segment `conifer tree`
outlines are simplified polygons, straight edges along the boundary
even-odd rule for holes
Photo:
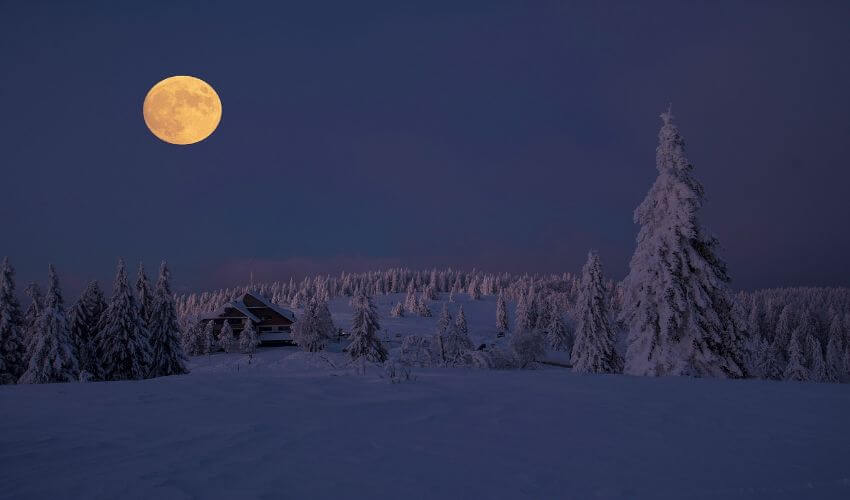
[[[182,337],[182,345],[184,353],[189,356],[197,356],[205,353],[203,342],[204,325],[202,325],[198,322],[190,322],[184,329]]]
[[[388,357],[387,351],[379,339],[377,333],[380,329],[377,311],[370,297],[361,291],[352,298],[353,314],[351,329],[351,342],[347,348],[350,358],[354,361],[383,363]]]
[[[792,336],[794,327],[792,321],[792,310],[790,305],[785,305],[782,309],[777,320],[776,327],[774,333],[772,351],[777,363],[781,366],[787,365],[787,356],[789,343]]]
[[[468,330],[464,313],[460,306],[456,321],[452,317],[447,306],[444,302],[437,324],[437,330],[434,336],[434,343],[439,354],[440,360],[443,365],[455,365],[464,363],[464,355],[472,349],[472,344],[468,334]]]
[[[153,292],[152,294],[150,283],[145,273],[144,266],[140,261],[137,273],[136,288],[139,312],[140,317],[144,323],[144,325],[149,331],[150,327],[149,323],[152,312],[153,302]]]
[[[726,377],[741,377],[745,375],[739,359],[740,341],[732,316],[732,306],[726,265],[716,253],[719,243],[703,229],[697,216],[704,199],[703,187],[693,176],[693,168],[685,154],[684,144],[669,109],[661,115],[663,121],[656,153],[656,165],[659,175],[643,202],[635,211],[635,222],[641,226],[637,239],[637,246],[630,263],[630,271],[623,283],[623,307],[621,318],[630,330],[624,372],[635,375],[680,375]]]
[[[826,366],[824,360],[822,349],[822,346],[819,340],[812,335],[808,335],[806,339],[807,349],[807,355],[809,362],[809,380],[818,382],[822,382],[826,381]]]
[[[134,294],[129,284],[123,259],[119,259],[111,298],[104,314],[104,319],[97,337],[97,351],[101,371],[100,376],[105,380],[126,380],[143,379],[149,375],[151,358],[148,334],[138,309]]]
[[[549,323],[546,330],[547,334],[546,341],[550,348],[556,351],[562,351],[571,352],[572,343],[561,313],[555,301],[550,301],[549,319]]]
[[[256,348],[259,343],[259,337],[256,329],[251,321],[246,318],[243,323],[243,328],[240,334],[239,341],[239,346],[242,353],[252,355],[256,350]]]
[[[233,329],[228,319],[225,319],[218,333],[217,339],[217,343],[224,351],[229,353],[235,351],[238,343],[235,338]]]
[[[576,306],[576,335],[571,357],[573,371],[581,373],[613,373],[619,371],[620,365],[615,349],[615,334],[609,323],[609,310],[600,259],[595,251],[590,251],[583,270],[582,279]]]
[[[415,286],[413,282],[409,282],[411,283],[408,285],[406,297],[404,303],[404,307],[407,311],[412,312],[417,310],[418,303],[417,298],[415,291]]]
[[[844,364],[842,357],[843,345],[843,331],[840,314],[835,314],[830,324],[825,365],[825,370],[826,380],[832,382],[839,382],[845,379]]]
[[[404,310],[405,310],[403,305],[401,302],[397,302],[393,308],[392,308],[390,313],[391,317],[397,317],[395,318],[404,317]]]
[[[424,299],[424,297],[420,296],[417,301],[416,306],[416,310],[419,316],[424,317],[431,317],[432,313],[428,305]]]
[[[328,324],[329,318],[323,319],[320,315],[321,306],[325,303],[320,303],[315,299],[311,299],[300,318],[293,326],[292,333],[293,338],[299,347],[304,350],[310,352],[317,352],[325,348],[332,332]]]
[[[523,332],[524,331],[529,331],[533,329],[533,319],[530,310],[530,306],[528,302],[528,298],[526,294],[520,293],[515,310],[515,331]]]
[[[188,372],[185,365],[186,360],[180,340],[180,332],[174,299],[170,286],[170,272],[165,261],[163,261],[160,268],[153,299],[149,320],[151,348],[152,352],[152,368],[151,375],[155,377],[184,374]]]
[[[506,304],[503,293],[500,289],[497,302],[496,315],[496,324],[497,330],[502,337],[509,331],[509,324]]]
[[[199,344],[200,350],[200,354],[206,354],[208,355],[214,352],[218,349],[218,345],[215,332],[215,323],[213,320],[209,320],[200,331]]]
[[[462,335],[468,336],[468,327],[462,303],[459,307],[455,320],[455,326]]]
[[[0,267],[0,384],[6,384],[15,383],[21,376],[27,367],[25,355],[24,334],[24,323],[19,302],[15,294],[14,269],[9,262],[8,258],[4,258]]]
[[[30,300],[30,302],[24,314],[24,337],[25,351],[24,360],[27,365],[32,352],[33,346],[37,338],[38,330],[38,320],[44,305],[44,296],[39,285],[34,282],[30,282],[25,291]]]
[[[319,300],[317,304],[317,309],[316,309],[320,327],[322,328],[325,337],[328,341],[334,337],[337,332],[337,328],[332,318],[328,305],[327,300]]]
[[[91,376],[97,377],[99,373],[99,363],[96,348],[96,337],[98,333],[98,326],[106,307],[104,296],[97,282],[91,280],[80,297],[74,305],[69,315],[69,329],[70,339],[79,363],[80,372],[85,372]]]
[[[785,380],[800,381],[804,381],[808,380],[809,376],[808,370],[805,366],[804,354],[799,341],[798,336],[795,332],[789,342],[787,355],[788,363],[785,369],[784,374]]]
[[[37,383],[68,382],[77,380],[79,373],[78,364],[69,336],[67,320],[64,308],[64,303],[55,270],[52,263],[49,267],[48,283],[49,287],[44,300],[44,306],[37,322],[36,335],[27,369],[20,379],[20,383]]]
[[[766,379],[777,380],[782,380],[784,368],[778,361],[773,344],[764,337],[760,337],[756,357],[756,371],[753,375]]]

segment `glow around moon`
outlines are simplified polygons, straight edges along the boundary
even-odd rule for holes
[[[194,144],[208,137],[218,126],[222,113],[222,106],[218,95],[212,87],[202,80],[189,76],[173,76],[163,80],[152,87],[145,98],[143,106],[143,114],[146,125],[155,136],[168,143],[180,145]]]

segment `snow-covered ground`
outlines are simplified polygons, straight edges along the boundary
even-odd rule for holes
[[[0,498],[159,498],[757,498],[850,498],[850,390],[847,385],[756,381],[575,375],[561,368],[519,371],[485,371],[461,369],[419,369],[414,382],[390,385],[377,370],[353,376],[336,344],[326,353],[311,355],[289,348],[262,349],[249,366],[246,356],[225,353],[192,359],[190,375],[133,382],[0,386]],[[494,332],[494,301],[464,302],[473,337],[485,342]],[[391,334],[431,333],[439,311],[436,306],[433,318],[384,319]],[[344,300],[331,304],[335,320],[344,328],[348,321]],[[380,299],[379,310],[385,317],[394,297]]]

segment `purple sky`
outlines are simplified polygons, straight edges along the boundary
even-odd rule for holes
[[[355,270],[391,265],[476,267],[494,271],[578,271],[589,247],[598,248],[610,277],[624,276],[637,230],[630,217],[653,181],[658,115],[671,100],[692,161],[709,197],[703,221],[721,240],[735,286],[745,288],[788,285],[850,285],[850,164],[850,2],[831,2],[421,2],[418,7],[396,2],[316,1],[298,7],[286,2],[85,2],[18,2],[5,5],[0,20],[0,225],[0,249],[18,269],[19,282],[45,279],[47,262],[55,262],[69,290],[94,277],[110,283],[117,257],[144,262],[152,272],[161,258],[169,259],[179,289],[244,283],[251,267],[259,279],[280,279],[293,272]],[[220,128],[206,141],[186,148],[164,144],[146,130],[141,113],[142,98],[155,82],[171,74],[191,74],[212,83],[221,97],[224,111]]]

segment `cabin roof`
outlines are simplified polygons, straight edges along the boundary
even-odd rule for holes
[[[227,308],[232,308],[237,310],[256,323],[260,323],[262,320],[252,313],[246,305],[243,298],[248,295],[262,303],[267,307],[273,310],[291,322],[295,322],[295,316],[293,312],[287,309],[281,307],[271,302],[261,295],[249,292],[247,292],[238,298],[225,304],[214,311],[200,315],[200,319],[204,320],[215,319],[224,315]]]

